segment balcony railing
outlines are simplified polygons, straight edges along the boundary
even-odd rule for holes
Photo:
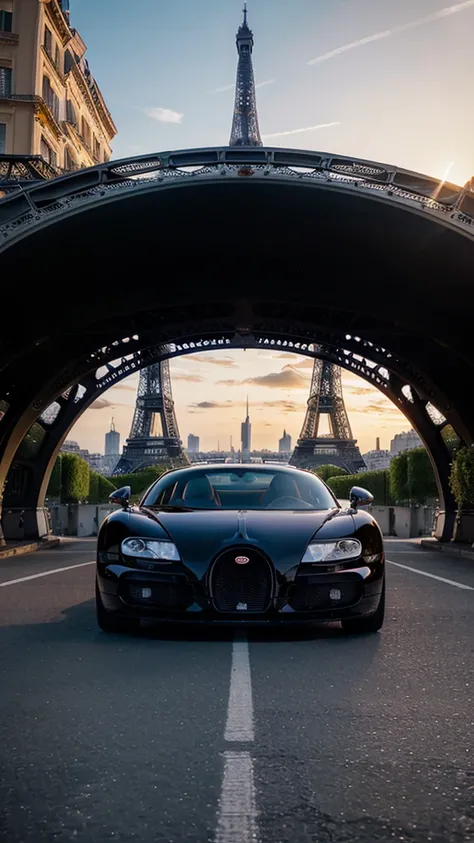
[[[19,36],[17,33],[13,33],[8,31],[0,30],[0,43],[9,44],[19,44]]]

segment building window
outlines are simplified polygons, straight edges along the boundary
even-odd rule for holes
[[[5,154],[6,152],[6,131],[7,127],[5,123],[0,123],[0,154]]]
[[[7,32],[12,32],[12,11],[0,10],[0,31]]]
[[[81,126],[81,131],[82,137],[86,145],[90,148],[90,128],[84,117],[82,117]]]
[[[65,51],[64,58],[64,73],[66,74],[70,72],[75,62],[73,57],[70,51],[68,49]]]
[[[96,137],[94,135],[93,140],[93,144],[94,156],[99,162],[100,160],[100,143]]]
[[[45,75],[43,78],[43,98],[50,109],[52,113],[56,120],[59,120],[59,99],[51,86],[50,81]]]
[[[44,34],[44,47],[46,51],[51,58],[53,57],[53,42],[52,33],[49,28],[45,25]]]
[[[0,97],[10,97],[12,93],[12,69],[9,67],[4,67],[0,66]]]
[[[66,121],[75,127],[78,128],[78,124],[76,111],[73,103],[71,100],[67,100],[66,107]]]
[[[58,166],[57,165],[57,156],[56,152],[52,149],[43,137],[41,139],[40,152],[41,156],[49,163],[54,167]]]
[[[73,156],[68,148],[66,148],[65,153],[65,163],[64,165],[66,170],[69,171],[77,170],[78,166]]]

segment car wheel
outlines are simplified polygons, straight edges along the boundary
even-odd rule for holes
[[[379,603],[376,612],[372,615],[368,617],[343,620],[342,623],[343,630],[348,633],[360,634],[369,633],[376,633],[382,628],[384,620],[385,608],[385,577],[383,587]]]
[[[137,631],[140,625],[140,620],[133,618],[120,618],[109,612],[104,607],[101,598],[98,586],[96,581],[95,595],[96,593],[96,612],[97,622],[100,629],[105,632],[116,632],[131,633]]]

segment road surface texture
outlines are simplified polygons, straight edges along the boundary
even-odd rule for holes
[[[0,569],[0,838],[3,843],[110,843],[252,843],[379,843],[387,841],[465,843],[474,839],[474,564],[468,560],[420,550],[412,542],[387,541],[388,613],[380,635],[346,637],[337,624],[296,629],[243,631],[149,626],[134,636],[101,633],[94,622],[94,540],[64,540],[60,548],[2,562]]]

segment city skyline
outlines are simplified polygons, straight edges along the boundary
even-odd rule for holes
[[[245,417],[246,398],[249,394],[249,408],[252,425],[252,449],[278,450],[278,442],[285,428],[295,445],[298,438],[306,409],[313,363],[312,358],[281,351],[259,351],[250,349],[227,352],[207,352],[185,355],[170,361],[173,395],[181,438],[185,446],[189,433],[199,436],[201,451],[216,450],[218,441],[227,451],[231,435],[235,448],[240,444],[241,424]],[[345,401],[354,434],[362,452],[373,450],[377,435],[381,440],[381,448],[387,447],[395,434],[409,429],[411,425],[395,405],[376,388],[363,379],[343,369],[342,378]],[[105,431],[109,430],[112,415],[123,442],[129,434],[135,405],[138,373],[108,390],[79,420],[68,436],[92,452],[102,451]]]

